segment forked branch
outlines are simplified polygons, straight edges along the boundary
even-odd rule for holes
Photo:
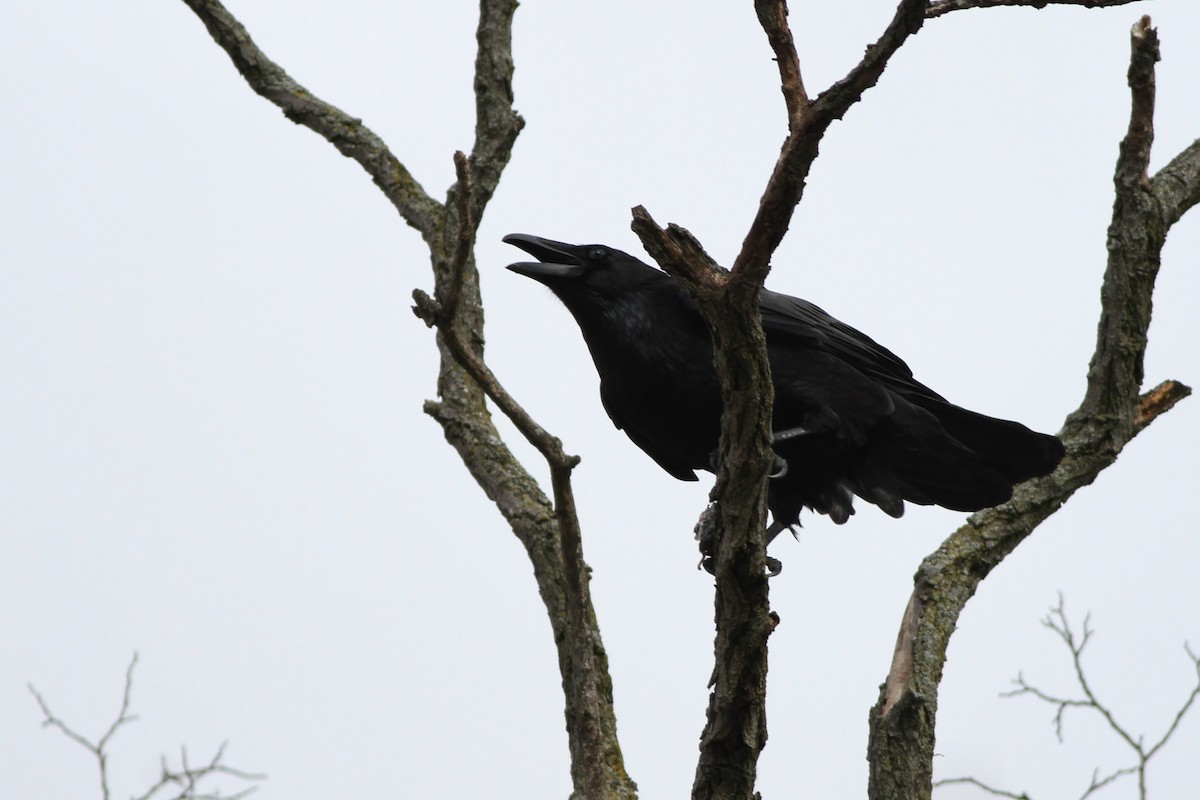
[[[409,225],[420,231],[427,241],[434,231],[441,209],[378,136],[359,119],[351,116],[309,92],[258,48],[244,27],[218,0],[183,0],[205,25],[212,37],[230,58],[238,71],[254,91],[281,109],[287,118],[316,132],[336,147],[342,154],[355,160],[363,167]]]
[[[231,794],[222,794],[219,789],[208,790],[208,786],[216,776],[228,776],[244,782],[264,781],[267,776],[236,769],[223,763],[226,744],[222,744],[210,760],[199,766],[193,766],[190,762],[185,748],[181,748],[180,768],[171,768],[165,755],[161,758],[161,777],[140,795],[135,796],[132,800],[152,800],[168,797],[159,793],[172,787],[175,792],[168,800],[240,800],[259,788],[251,784]],[[103,800],[111,800],[112,794],[109,771],[110,744],[117,731],[138,719],[130,713],[134,671],[139,658],[135,652],[126,670],[120,710],[114,720],[100,737],[94,741],[81,734],[52,712],[47,701],[31,684],[29,688],[44,716],[43,727],[55,728],[90,752],[97,762],[100,789]]]
[[[759,208],[731,269],[738,280],[761,287],[769,270],[770,259],[788,229],[795,207],[802,197],[808,173],[818,153],[818,145],[830,125],[845,114],[881,76],[890,58],[911,35],[919,31],[924,21],[925,0],[901,0],[894,17],[876,42],[868,47],[864,58],[843,78],[810,102],[804,92],[791,34],[787,29],[786,8],[782,2],[765,4],[760,0],[757,4],[760,21],[777,56],[789,117],[789,132],[759,204]]]
[[[1195,676],[1195,683],[1162,735],[1150,745],[1145,745],[1145,736],[1133,733],[1117,719],[1115,712],[1101,700],[1088,681],[1083,662],[1083,653],[1093,634],[1089,614],[1084,620],[1081,633],[1074,630],[1066,613],[1064,600],[1060,594],[1057,604],[1043,621],[1043,625],[1055,633],[1070,651],[1074,673],[1080,696],[1063,698],[1029,683],[1022,673],[1013,681],[1017,688],[1001,695],[1007,697],[1030,696],[1056,708],[1053,720],[1056,736],[1060,743],[1064,740],[1063,727],[1065,714],[1070,710],[1092,711],[1103,719],[1108,727],[1136,756],[1132,765],[1103,772],[1097,767],[1079,799],[1084,800],[1103,788],[1126,776],[1137,775],[1139,800],[1147,800],[1146,782],[1148,765],[1170,740],[1200,695],[1200,659],[1186,643],[1184,647]],[[956,778],[937,782],[938,786],[960,783],[972,784],[993,795],[1029,800],[1026,794],[1017,794],[993,788],[973,778]]]
[[[242,25],[217,0],[184,0],[203,22],[252,89],[282,109],[287,117],[318,132],[344,154],[358,161],[410,225],[419,231],[430,250],[434,279],[433,293],[414,292],[417,315],[438,329],[437,343],[441,357],[438,378],[439,401],[427,401],[424,410],[442,426],[445,437],[526,548],[553,630],[563,684],[575,796],[592,800],[635,797],[636,787],[625,772],[617,738],[606,656],[593,610],[569,477],[578,458],[565,454],[559,441],[539,426],[505,390],[483,360],[482,305],[473,249],[478,223],[499,182],[523,123],[513,108],[512,20],[518,4],[513,0],[480,0],[475,67],[475,137],[470,155],[455,155],[457,178],[443,203],[431,199],[382,141],[359,121],[309,93],[256,47]],[[551,466],[553,502],[509,450],[491,420],[484,398],[489,398],[546,457]]]

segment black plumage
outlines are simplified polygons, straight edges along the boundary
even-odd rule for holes
[[[853,494],[896,517],[902,515],[905,501],[971,512],[1009,500],[1014,484],[1053,471],[1065,451],[1059,440],[1011,421],[988,417],[954,405],[915,379],[905,362],[870,338],[802,299],[762,290],[760,306],[775,391],[774,430],[782,433],[773,447],[787,469],[769,485],[770,537],[797,523],[805,506],[843,524],[853,512]],[[615,425],[671,475],[682,480],[696,480],[695,469],[710,470],[719,437],[721,402],[709,330],[693,303],[668,275],[623,252],[600,245],[572,245],[514,233],[504,238],[539,260],[510,264],[509,269],[545,284],[576,318],[599,373],[602,403]]]

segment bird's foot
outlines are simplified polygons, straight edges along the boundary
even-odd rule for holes
[[[776,444],[780,442],[799,437],[810,433],[809,429],[802,427],[796,427],[771,433],[772,445]],[[772,470],[768,477],[771,479],[778,479],[787,475],[788,471],[788,464],[786,460],[775,454]]]
[[[695,537],[699,545],[701,557],[696,569],[702,569],[711,574],[715,574],[716,513],[716,502],[709,504],[701,515],[694,529]],[[776,577],[782,570],[782,564],[779,560],[766,555],[767,578]]]
[[[809,429],[802,427],[795,427],[776,432],[772,432],[771,437],[772,444],[812,433]],[[768,477],[772,479],[784,478],[788,471],[788,463],[776,454],[772,470]],[[719,451],[714,449],[709,456],[709,468],[714,473],[718,471]]]

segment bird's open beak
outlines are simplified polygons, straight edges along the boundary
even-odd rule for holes
[[[547,279],[578,277],[584,272],[583,260],[574,254],[575,246],[526,234],[509,234],[501,241],[516,246],[539,260],[535,262],[520,262],[509,265],[507,269],[545,283]]]

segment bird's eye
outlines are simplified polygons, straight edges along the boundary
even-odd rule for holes
[[[607,258],[608,252],[605,248],[599,247],[594,247],[589,250],[587,255],[590,260],[598,261]]]

